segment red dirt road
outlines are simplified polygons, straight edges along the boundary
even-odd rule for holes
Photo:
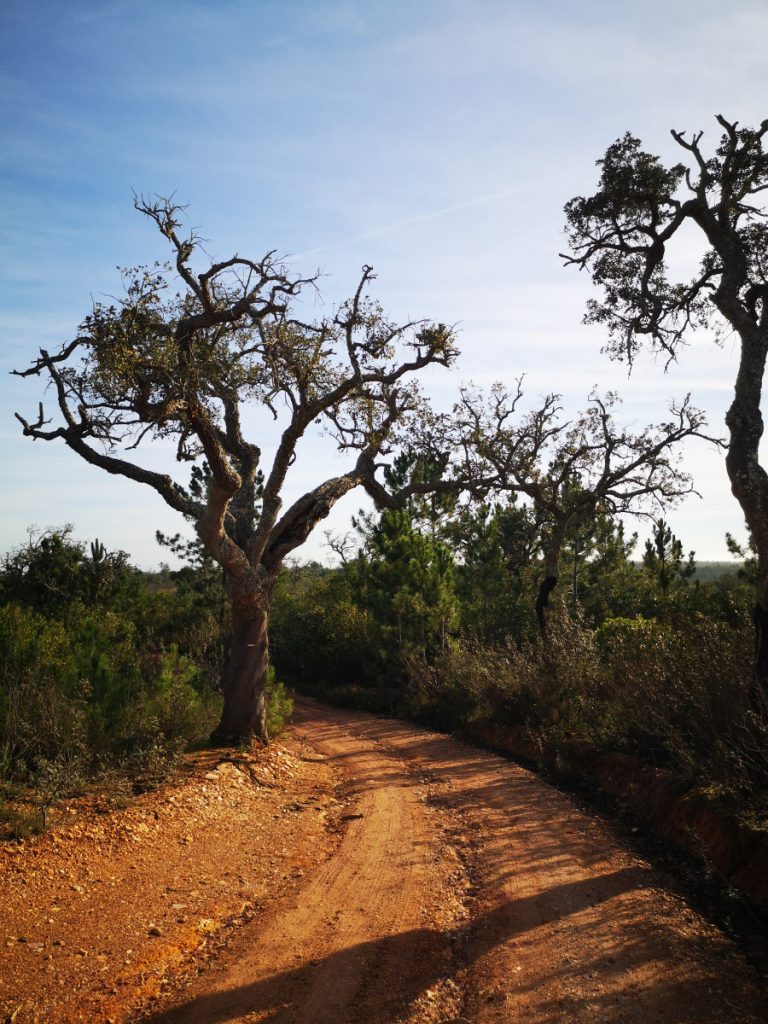
[[[728,942],[674,897],[656,887],[649,867],[618,846],[602,825],[583,815],[567,798],[506,760],[400,723],[325,708],[305,700],[296,713],[296,731],[348,779],[354,810],[342,842],[299,893],[241,934],[213,970],[202,974],[171,1010],[148,1018],[154,1024],[250,1021],[320,1024],[467,1020],[477,1024],[597,1021],[690,1024],[760,1021],[760,1000],[752,976]]]
[[[13,930],[0,963],[0,1005],[17,1024],[35,1021],[194,1024],[268,1021],[274,1024],[553,1024],[588,1021],[603,1024],[758,1024],[768,1018],[757,980],[729,941],[656,881],[649,866],[623,848],[605,826],[528,772],[496,756],[415,727],[300,700],[290,734],[277,747],[185,782],[167,813],[169,796],[154,794],[126,814],[142,825],[139,843],[94,852],[88,836],[44,837],[26,853],[0,862],[0,888]],[[51,856],[62,857],[62,849],[89,865],[82,877],[105,876],[106,856],[115,883],[78,894],[79,884],[57,889]],[[88,931],[71,908],[90,897]],[[61,911],[37,927],[48,897]],[[4,882],[27,878],[24,899]],[[87,957],[57,957],[78,943]],[[252,894],[246,913],[237,909],[244,893]],[[137,878],[143,911],[135,908]],[[44,971],[30,947],[46,958]],[[138,872],[128,870],[140,851]],[[145,925],[157,921],[158,937]]]

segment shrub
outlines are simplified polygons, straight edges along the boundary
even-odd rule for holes
[[[3,777],[31,778],[41,763],[50,763],[92,773],[105,764],[125,759],[130,772],[139,750],[156,751],[162,745],[177,752],[180,745],[202,741],[214,726],[220,703],[201,670],[172,644],[166,652],[145,652],[134,625],[126,618],[108,610],[98,615],[76,602],[70,609],[66,622],[50,620],[18,605],[0,606],[0,770]]]
[[[743,721],[750,658],[748,629],[713,621],[699,614],[681,619],[674,626],[652,620],[610,620],[596,633],[605,668],[604,719],[612,743],[697,778],[723,770],[723,765],[718,766],[716,748],[738,732]]]
[[[28,773],[42,757],[52,761],[76,762],[85,756],[88,729],[87,690],[78,672],[77,658],[67,631],[62,623],[48,620],[28,609],[15,605],[0,607],[0,739],[2,768],[5,775]]]
[[[216,723],[220,712],[220,699],[205,687],[202,672],[190,658],[180,654],[174,643],[168,651],[159,655],[157,674],[143,704],[142,715],[145,726],[156,729],[168,743],[200,742],[209,735]]]
[[[284,728],[293,711],[294,703],[292,698],[288,695],[284,684],[276,679],[274,667],[270,665],[268,673],[267,688],[267,734],[271,737],[277,736]]]
[[[281,576],[276,589],[270,625],[270,647],[277,671],[293,686],[312,688],[360,683],[370,676],[372,656],[369,637],[370,625],[367,614],[350,597],[346,583],[341,575],[328,570],[312,573],[298,569],[285,571]]]
[[[527,703],[522,696],[522,686],[516,663],[516,649],[511,645],[485,646],[471,638],[452,643],[439,653],[431,665],[423,658],[410,657],[406,659],[407,679],[406,698],[409,711],[417,717],[429,720],[441,728],[456,729],[478,718],[500,718],[510,724],[525,717]]]
[[[465,638],[443,651],[431,665],[422,659],[408,659],[408,713],[448,729],[460,728],[480,719],[504,725],[524,725],[542,739],[544,747],[565,760],[581,749],[628,752],[658,766],[672,769],[692,785],[708,787],[736,796],[748,813],[765,814],[768,803],[768,729],[747,712],[746,690],[750,660],[750,631],[745,621],[735,626],[694,614],[672,624],[650,619],[613,618],[594,631],[575,618],[569,618],[561,610],[551,618],[546,641],[489,646]]]

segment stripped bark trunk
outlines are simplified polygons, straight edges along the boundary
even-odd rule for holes
[[[233,599],[231,648],[224,675],[223,694],[224,702],[220,721],[210,740],[217,745],[236,745],[256,738],[268,743],[267,713],[269,658],[268,629],[269,603],[267,595],[259,594],[246,599]]]

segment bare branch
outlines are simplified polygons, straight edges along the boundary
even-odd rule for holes
[[[374,479],[377,459],[389,451],[393,429],[414,410],[417,399],[409,379],[431,364],[450,365],[457,355],[453,330],[424,320],[394,324],[367,295],[374,271],[365,266],[352,297],[332,317],[313,323],[292,314],[296,299],[318,279],[290,273],[272,250],[258,261],[237,255],[193,269],[193,262],[205,252],[195,231],[182,232],[182,207],[171,197],[134,195],[135,208],[155,224],[170,246],[173,264],[124,271],[125,295],[108,305],[96,303],[75,338],[54,355],[43,350],[21,376],[46,375],[56,391],[57,420],[45,420],[42,405],[34,422],[17,416],[26,435],[42,440],[63,441],[86,461],[154,487],[172,507],[191,517],[209,553],[252,595],[263,588],[285,554],[298,546],[343,492]],[[281,515],[283,486],[307,429],[318,421],[343,449],[356,452],[354,468],[317,486]],[[204,458],[208,468],[205,494],[196,502],[167,476],[146,471],[117,455],[159,438],[174,440],[179,462]],[[281,439],[262,485],[260,446],[244,437],[242,409],[247,402],[263,406],[284,422]]]

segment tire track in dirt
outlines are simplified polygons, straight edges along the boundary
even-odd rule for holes
[[[463,993],[463,1017],[474,1024],[505,1024],[519,1020],[531,1024],[581,1021],[636,1024],[755,1024],[768,1019],[767,1007],[753,974],[732,944],[679,899],[659,887],[649,866],[620,845],[604,824],[580,811],[569,798],[503,758],[399,722],[345,712],[347,727],[415,766],[428,769],[439,782],[441,803],[459,813],[451,841],[469,849],[477,890],[463,968],[457,974]]]
[[[244,929],[214,969],[201,976],[170,1010],[149,1018],[145,1024],[208,1024],[233,1021],[267,1021],[279,1024],[381,1024],[462,1021],[480,1024],[595,1022],[602,1024],[757,1024],[766,1019],[764,1002],[753,974],[731,944],[678,898],[661,889],[648,865],[621,847],[605,825],[580,811],[569,799],[507,760],[403,723],[334,709],[303,699],[298,702],[295,728],[301,738],[326,756],[331,767],[346,776],[351,809],[346,832],[334,855],[318,869],[296,898],[278,903],[269,915]]]
[[[147,1019],[156,1024],[210,1024],[235,1021],[328,1024],[390,1024],[396,1020],[430,1022],[456,1016],[456,989],[447,979],[463,911],[461,865],[445,846],[440,811],[430,806],[427,788],[393,754],[383,751],[374,738],[353,735],[342,718],[298,711],[296,727],[304,740],[325,755],[347,780],[344,795],[351,811],[344,816],[346,831],[334,855],[319,867],[298,896],[285,901],[266,917],[242,930],[215,968],[202,975],[172,1007]]]

